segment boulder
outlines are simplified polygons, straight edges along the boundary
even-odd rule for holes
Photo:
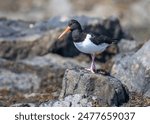
[[[145,96],[150,97],[150,64],[149,60],[150,56],[149,52],[150,50],[150,41],[148,41],[135,53],[129,54],[124,57],[121,58],[123,59],[117,59],[115,63],[112,68],[112,72],[111,70],[112,75],[121,80],[122,83],[126,85],[129,89],[131,91],[133,91],[144,95]]]
[[[118,106],[128,101],[128,91],[120,81],[114,77],[107,75],[97,74],[99,73],[94,74],[90,72],[83,69],[77,68],[73,68],[75,69],[67,69],[64,76],[63,80],[62,89],[59,98],[62,99],[67,96],[70,95],[79,94],[87,96],[95,96],[99,101],[103,101],[104,102],[110,106]]]
[[[56,38],[57,36],[59,31],[57,30],[51,30],[47,31],[43,26],[43,30],[41,27],[35,26],[35,24],[30,22],[18,21],[4,19],[0,19],[0,57],[12,60],[18,59],[22,59],[39,55],[44,55],[48,53],[49,49],[54,43],[55,40],[53,38],[57,39]]]

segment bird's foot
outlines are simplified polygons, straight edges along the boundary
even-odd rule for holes
[[[95,69],[89,68],[84,68],[87,70],[93,73],[95,73]]]

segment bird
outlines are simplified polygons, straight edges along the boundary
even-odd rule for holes
[[[84,68],[87,70],[93,73],[95,73],[96,69],[95,63],[95,59],[96,53],[101,53],[105,51],[110,45],[114,43],[114,40],[104,35],[95,35],[91,33],[87,33],[82,29],[81,25],[77,20],[73,19],[71,19],[68,23],[68,25],[66,29],[59,35],[58,39],[62,38],[67,32],[71,32],[71,36],[73,40],[73,43],[77,49],[81,52],[86,54],[90,54],[91,56],[92,61],[91,64],[90,68]]]

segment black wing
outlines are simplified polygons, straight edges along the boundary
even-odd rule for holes
[[[114,40],[106,36],[102,35],[97,36],[95,35],[91,35],[92,37],[90,39],[94,44],[99,45],[103,43],[111,44],[115,41]]]

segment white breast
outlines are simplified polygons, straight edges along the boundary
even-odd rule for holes
[[[89,40],[91,37],[91,35],[89,34],[87,34],[86,38],[83,42],[79,42],[75,43],[74,44],[78,50],[84,53],[93,54],[91,53],[102,52],[109,46],[109,44],[103,43],[99,45],[96,45]]]

